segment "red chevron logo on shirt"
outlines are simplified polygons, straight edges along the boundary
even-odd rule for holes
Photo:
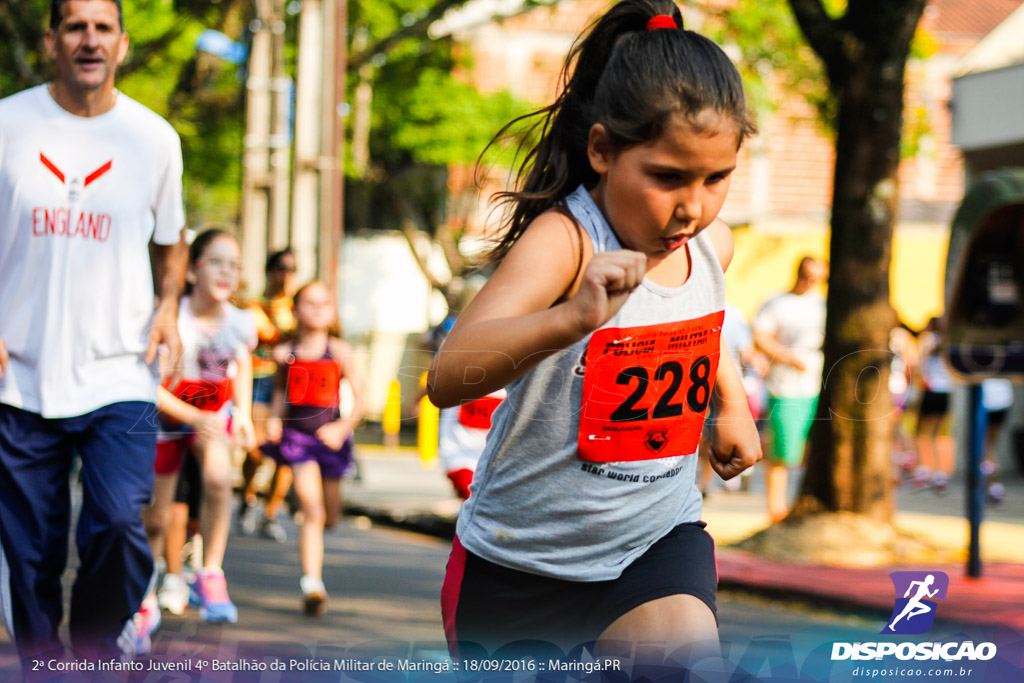
[[[93,182],[110,170],[112,166],[112,160],[110,160],[85,177],[83,187],[88,187]]]
[[[52,162],[40,151],[40,160],[46,168],[47,168],[59,179],[61,183],[65,183],[65,176],[56,165]]]
[[[87,175],[83,183],[83,187],[87,187],[106,173],[112,168],[112,160],[110,160]],[[66,176],[58,167],[40,151],[40,160],[43,165],[55,175],[62,184],[66,184]]]

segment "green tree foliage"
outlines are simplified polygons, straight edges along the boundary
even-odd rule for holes
[[[534,107],[506,93],[482,94],[458,76],[468,64],[456,57],[456,47],[449,38],[430,39],[426,33],[431,17],[439,16],[439,8],[463,4],[444,0],[428,8],[413,0],[390,2],[363,0],[350,4],[350,25],[354,34],[364,33],[352,46],[349,76],[350,102],[359,102],[354,92],[361,82],[372,87],[371,123],[369,139],[369,167],[362,173],[350,163],[346,165],[349,181],[349,227],[371,227],[394,228],[406,221],[435,236],[456,218],[458,199],[450,196],[446,179],[449,166],[471,166],[503,124]],[[352,111],[350,121],[359,113]]]
[[[45,81],[49,64],[43,43],[44,32],[48,24],[49,4],[46,0],[0,0],[0,96],[6,96]]]
[[[439,165],[474,163],[485,146],[495,134],[502,124],[523,113],[529,107],[506,92],[486,96],[442,70],[432,70],[423,73],[413,88],[402,88],[389,94],[394,97],[393,105],[377,111],[378,121],[395,149],[405,150],[415,162]]]
[[[196,51],[196,40],[203,29],[215,28],[237,38],[242,32],[250,3],[245,0],[123,0],[125,28],[130,37],[130,53],[119,71],[118,89],[167,118],[181,135],[185,168],[185,195],[190,224],[231,223],[237,218],[242,148],[242,90],[237,67]],[[0,95],[8,95],[52,79],[52,65],[42,39],[49,24],[50,0],[0,0]]]
[[[758,113],[769,114],[777,108],[779,92],[799,95],[806,99],[818,113],[823,124],[832,119],[832,99],[825,84],[824,71],[820,61],[807,44],[785,0],[738,0],[736,4],[710,20],[708,34],[718,42],[739,51],[737,62],[753,107]]]
[[[738,51],[736,62],[741,73],[753,108],[760,115],[769,114],[776,110],[782,97],[795,95],[803,98],[817,114],[822,132],[833,138],[835,134],[837,110],[835,96],[829,89],[826,72],[819,56],[812,50],[794,17],[790,3],[786,0],[738,0],[734,5],[710,17],[705,32],[718,42]],[[932,56],[937,49],[935,39],[919,28],[911,45],[911,60],[923,60]],[[916,142],[932,130],[926,116],[917,116],[907,122],[907,138],[912,142],[903,150],[910,156],[916,151]],[[847,0],[825,0],[821,3],[825,16],[839,19],[847,10]],[[687,5],[697,8],[703,6],[701,0],[692,0]]]

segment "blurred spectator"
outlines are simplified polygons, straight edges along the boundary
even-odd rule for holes
[[[923,390],[918,412],[916,440],[919,461],[911,484],[916,491],[931,487],[940,495],[945,493],[954,464],[954,445],[951,437],[944,432],[945,419],[949,411],[950,392],[953,386],[952,379],[941,357],[941,336],[942,318],[932,317],[919,338],[920,362],[916,380]]]
[[[904,473],[910,476],[917,461],[917,457],[912,440],[903,427],[903,423],[906,407],[910,399],[913,374],[918,363],[917,352],[917,338],[907,325],[901,323],[891,330],[889,338],[889,349],[892,355],[890,365],[889,388],[893,405],[891,458],[897,469],[896,484],[901,481]]]
[[[982,402],[987,414],[987,425],[982,470],[985,480],[987,499],[995,506],[1001,506],[1005,501],[1005,488],[998,478],[998,462],[996,456],[996,445],[1013,403],[1013,387],[1009,380],[1002,378],[991,378],[982,381]]]
[[[808,255],[800,260],[795,284],[790,291],[771,298],[762,307],[753,321],[753,334],[756,345],[769,359],[770,365],[764,382],[768,391],[768,447],[765,451],[767,501],[769,516],[774,522],[784,518],[788,512],[787,494],[788,468],[800,465],[803,459],[807,436],[814,416],[821,387],[825,317],[825,299],[816,287],[827,278],[827,266]]]

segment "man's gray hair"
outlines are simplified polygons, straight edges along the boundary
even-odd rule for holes
[[[67,0],[51,0],[50,29],[56,32],[63,18],[61,7]],[[107,0],[117,5],[119,25],[122,32],[124,31],[124,25],[122,4],[121,0]]]

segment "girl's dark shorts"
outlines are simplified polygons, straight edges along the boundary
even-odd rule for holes
[[[276,379],[274,375],[260,377],[255,377],[253,381],[252,402],[264,404],[269,406],[272,402]]]
[[[919,409],[919,415],[926,416],[940,416],[944,415],[948,412],[950,396],[949,393],[944,393],[934,392],[926,390],[922,396],[921,403]]]
[[[442,593],[442,613],[447,640],[453,657],[468,656],[469,652],[492,655],[499,650],[506,654],[547,656],[556,650],[568,653],[575,647],[595,641],[609,625],[636,607],[659,598],[680,594],[692,595],[703,601],[716,616],[717,572],[713,538],[705,531],[703,522],[679,524],[624,570],[617,579],[597,582],[578,582],[542,576],[505,567],[486,560],[464,549],[456,537],[448,565]]]
[[[198,519],[202,496],[202,479],[197,458],[190,450],[186,450],[178,479],[174,502],[189,504],[189,518]]]

